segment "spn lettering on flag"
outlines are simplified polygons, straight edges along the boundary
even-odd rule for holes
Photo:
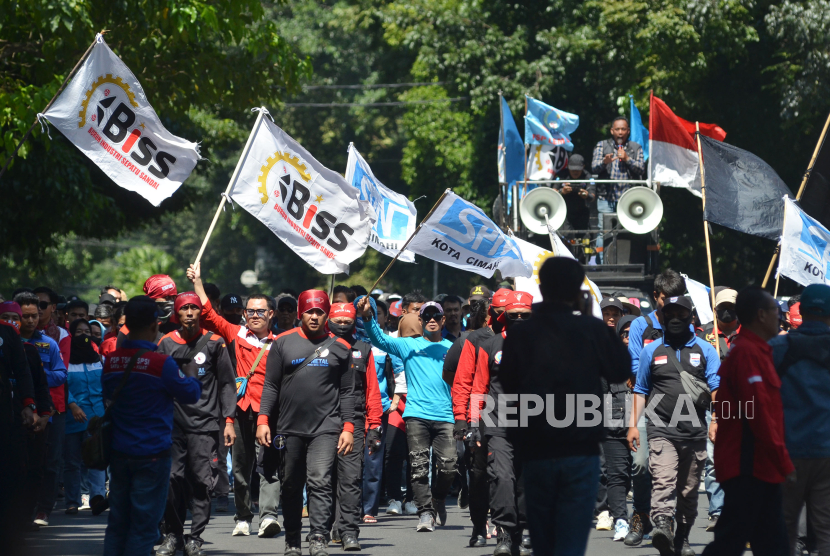
[[[118,185],[139,194],[156,206],[175,192],[189,176],[200,157],[197,144],[173,135],[163,126],[136,77],[108,46],[99,34],[92,51],[70,83],[43,116],[59,130]]]

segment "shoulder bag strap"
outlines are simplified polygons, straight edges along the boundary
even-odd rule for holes
[[[336,342],[337,337],[330,337],[330,338],[318,346],[316,350],[309,356],[296,368],[292,374],[294,374],[300,371],[312,361],[318,357],[325,350]]]
[[[265,341],[265,342],[246,377],[246,379],[250,380],[252,376],[253,376],[258,365],[268,348],[271,342],[271,338]]]
[[[191,360],[201,351],[210,340],[212,334],[213,333],[209,332],[203,335],[195,345],[193,349],[187,355],[186,359]],[[260,361],[257,359],[257,363]]]
[[[149,350],[147,349],[139,349],[132,357],[125,370],[121,381],[114,391],[109,404],[105,411],[107,415],[109,414],[123,388],[126,384],[130,374],[136,363],[138,358]]]

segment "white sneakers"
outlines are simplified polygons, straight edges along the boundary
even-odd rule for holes
[[[417,515],[418,511],[417,506],[411,501],[405,503],[403,507],[403,511],[404,515]]]
[[[246,536],[250,535],[250,527],[251,523],[247,521],[237,521],[236,525],[232,533],[232,536]]]
[[[83,510],[84,509],[89,509],[91,508],[89,502],[91,497],[87,494],[82,494],[81,497],[81,505],[79,509]]]
[[[388,501],[388,505],[386,513],[390,515],[399,515],[403,512],[401,502],[392,499]]]
[[[629,532],[629,526],[627,522],[623,519],[617,519],[615,526],[615,533],[612,541],[621,541],[625,539]]]
[[[265,519],[261,520],[258,533],[258,537],[263,538],[270,538],[275,536],[282,530],[276,518],[270,517],[266,517]]]
[[[609,531],[613,529],[614,525],[613,519],[610,515],[609,511],[604,511],[599,514],[597,519],[596,530],[601,531]]]

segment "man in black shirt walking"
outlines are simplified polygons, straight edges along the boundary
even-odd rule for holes
[[[309,552],[311,556],[326,556],[329,533],[332,525],[333,489],[331,471],[337,454],[350,454],[354,440],[354,380],[350,364],[351,348],[347,342],[326,333],[325,324],[330,305],[327,294],[319,290],[307,290],[300,295],[298,301],[298,316],[302,325],[276,337],[268,358],[259,414],[257,421],[257,440],[266,450],[263,466],[278,465],[283,483],[283,504],[286,556],[301,556],[302,500],[303,484],[307,485],[308,506],[310,519]],[[274,458],[271,441],[279,456]],[[272,438],[272,426],[276,429]]]
[[[231,447],[236,437],[233,424],[236,408],[235,376],[224,339],[198,326],[202,310],[200,298],[193,291],[177,295],[170,321],[179,323],[180,328],[165,335],[159,343],[158,353],[170,355],[182,369],[189,366],[196,369],[195,375],[202,385],[200,401],[185,406],[175,401],[171,454],[172,458],[171,476],[164,521],[167,535],[164,542],[156,551],[156,556],[171,556],[182,547],[187,556],[203,556],[201,534],[206,528],[210,515],[210,494],[214,483],[213,461],[218,451],[218,434],[221,422],[224,444]],[[191,534],[184,536],[184,525],[189,500],[192,515]]]

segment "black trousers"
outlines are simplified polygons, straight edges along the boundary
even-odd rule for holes
[[[499,436],[487,436],[487,471],[489,482],[489,503],[491,510],[491,521],[497,526],[503,528],[512,534],[520,534],[521,530],[527,529],[527,521],[524,496],[524,487],[521,472],[520,462],[514,457],[514,450],[512,444],[507,438]]]
[[[789,546],[783,511],[783,500],[780,484],[768,483],[752,477],[740,476],[721,483],[725,495],[723,509],[714,530],[714,541],[707,546],[703,553],[704,556],[739,556],[745,552],[747,540],[751,545],[754,556],[788,556]]]
[[[606,492],[608,509],[615,523],[617,519],[623,519],[627,521],[628,516],[626,500],[627,494],[631,487],[631,475],[632,457],[626,438],[606,438],[602,443],[602,453],[604,457],[603,471],[606,481]]]
[[[488,457],[488,444],[486,434],[481,441],[481,446],[476,448],[472,453],[468,449],[466,455],[468,459],[469,477],[469,505],[471,520],[475,529],[482,530],[486,528],[487,519],[490,506],[489,501],[489,485],[487,465]]]
[[[0,423],[0,491],[0,536],[4,554],[14,555],[23,554],[31,554],[31,547],[26,545],[23,537],[31,523],[32,517],[31,512],[34,508],[33,494],[38,492],[27,490],[26,469],[27,451],[23,428],[20,423],[12,422],[8,423]],[[8,414],[9,410],[5,405],[0,408]]]
[[[224,435],[224,424],[222,424],[218,432],[217,445],[217,452],[215,453],[216,463],[215,471],[217,476],[215,482],[214,494],[218,497],[228,497],[229,493],[229,478],[227,462],[229,447],[225,446]]]
[[[174,427],[172,439],[171,456],[172,461],[170,483],[164,517],[165,531],[184,538],[185,543],[194,540],[201,545],[202,541],[201,535],[209,522],[211,506],[210,494],[215,483],[215,465],[213,456],[216,452],[218,440],[215,432],[203,433],[186,433]],[[184,524],[189,503],[192,517],[190,534],[184,537]]]
[[[353,451],[346,455],[337,455],[335,470],[336,483],[335,520],[334,527],[341,537],[348,533],[359,536],[359,524],[361,520],[362,501],[363,465],[365,435],[363,422],[355,422]]]
[[[456,473],[457,454],[453,432],[453,423],[410,417],[405,419],[407,431],[407,440],[410,452],[411,478],[415,503],[418,508],[418,516],[429,513],[435,516],[436,512],[432,503],[433,499],[444,501],[447,496]],[[432,489],[429,484],[430,448],[432,448],[436,471],[432,478]]]
[[[394,426],[388,426],[387,433],[384,466],[384,477],[386,496],[397,501],[401,501],[402,485],[402,478],[405,470],[408,466],[408,446],[406,432]],[[407,469],[406,478],[406,501],[412,500],[411,476]]]
[[[301,541],[303,494],[303,486],[307,485],[307,493],[310,531],[310,535],[319,534],[329,537],[333,519],[332,511],[333,501],[332,472],[337,454],[338,433],[319,435],[311,438],[292,436],[285,437],[285,449],[278,450],[281,461],[283,488],[283,511],[286,540],[292,546],[299,546]]]

